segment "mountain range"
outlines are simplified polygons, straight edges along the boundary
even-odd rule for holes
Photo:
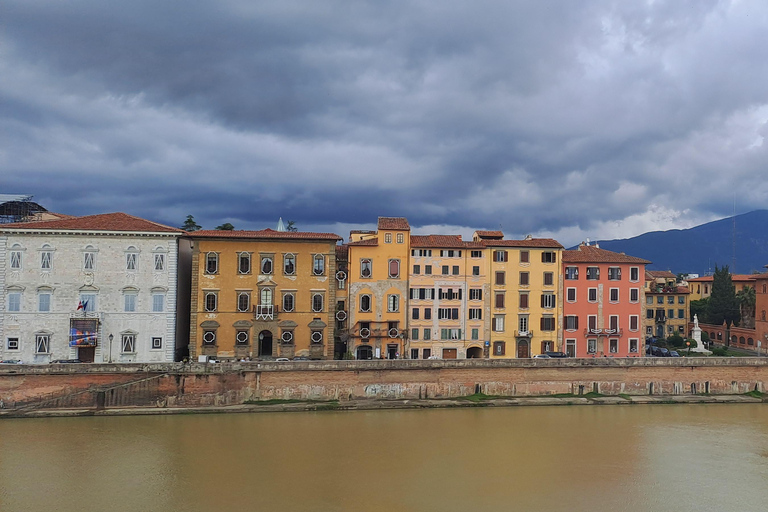
[[[768,210],[758,210],[718,220],[690,228],[649,232],[629,239],[607,240],[596,241],[601,248],[650,260],[649,270],[669,270],[675,273],[696,273],[703,275],[713,272],[716,265],[720,267],[728,265],[733,274],[749,274],[755,272],[765,272],[768,261]]]

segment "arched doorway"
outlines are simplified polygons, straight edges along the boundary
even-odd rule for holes
[[[267,330],[264,330],[260,332],[258,337],[259,341],[259,357],[263,356],[270,357],[273,355],[273,340],[271,331]]]
[[[518,340],[517,358],[529,358],[530,356],[529,348],[529,344],[527,340]]]
[[[369,360],[373,359],[373,351],[371,346],[367,345],[362,345],[356,348],[356,359],[361,360]]]
[[[467,359],[474,358],[481,358],[482,356],[482,349],[479,347],[471,347],[467,349],[466,355]]]

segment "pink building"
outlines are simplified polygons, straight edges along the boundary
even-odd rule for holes
[[[650,261],[602,249],[595,245],[582,244],[575,250],[563,250],[563,335],[565,351],[570,357],[637,357],[644,354],[644,338],[642,327],[644,304],[645,265]]]

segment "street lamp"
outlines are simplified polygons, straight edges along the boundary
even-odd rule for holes
[[[109,363],[112,363],[112,343],[114,338],[113,334],[110,333],[108,337],[109,341]]]
[[[687,356],[690,356],[690,345],[691,345],[690,341],[686,341],[686,344],[688,348],[688,352]]]

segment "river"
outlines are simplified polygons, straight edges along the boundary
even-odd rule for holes
[[[527,407],[427,410],[24,419],[0,420],[0,508],[1,512],[162,511],[174,512],[243,511],[666,511],[765,511],[768,507],[768,405],[664,405]]]

